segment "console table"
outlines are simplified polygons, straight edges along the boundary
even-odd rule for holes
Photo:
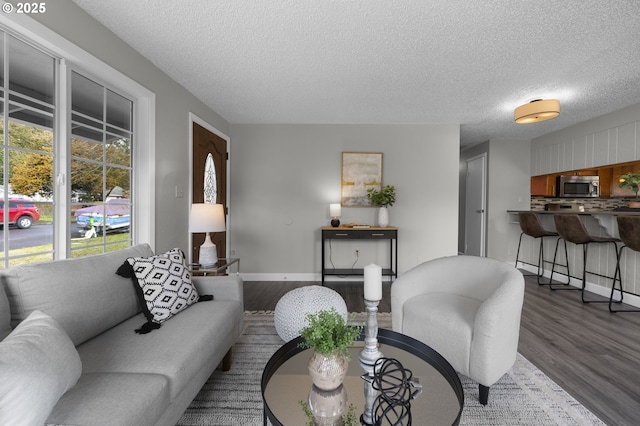
[[[389,268],[382,268],[382,275],[397,278],[397,271],[398,251],[397,247],[398,235],[398,227],[379,227],[359,228],[337,227],[325,226],[321,228],[322,237],[321,264],[322,285],[324,285],[326,275],[364,275],[364,268],[342,268],[338,269],[325,267],[325,247],[327,240],[380,240],[389,242],[390,249]]]

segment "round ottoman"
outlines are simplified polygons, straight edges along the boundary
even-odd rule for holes
[[[287,342],[300,335],[300,330],[307,325],[306,316],[311,313],[315,313],[322,310],[329,310],[333,307],[347,322],[348,314],[346,304],[340,294],[333,290],[319,285],[311,285],[298,288],[290,291],[281,298],[276,305],[274,315],[275,326],[277,333],[284,341]]]

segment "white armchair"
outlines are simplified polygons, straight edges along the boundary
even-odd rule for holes
[[[420,340],[438,352],[460,373],[479,383],[479,401],[484,405],[488,403],[489,388],[512,367],[516,359],[524,291],[524,279],[521,273],[511,265],[490,258],[470,256],[452,256],[432,260],[421,264],[401,275],[391,286],[391,305],[393,330]]]

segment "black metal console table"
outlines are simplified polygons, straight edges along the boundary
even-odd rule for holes
[[[359,228],[337,227],[326,226],[321,228],[322,236],[322,258],[321,263],[322,273],[322,286],[325,281],[325,276],[332,275],[340,275],[344,276],[349,275],[364,275],[364,268],[343,268],[337,269],[325,267],[325,247],[327,240],[378,240],[389,241],[390,251],[389,268],[382,268],[382,276],[389,276],[393,279],[397,278],[397,272],[398,250],[397,246],[398,236],[398,227],[379,227]]]

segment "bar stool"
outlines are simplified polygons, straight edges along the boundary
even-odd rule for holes
[[[586,229],[580,218],[577,214],[554,214],[554,221],[558,232],[563,239],[574,244],[583,246],[583,263],[582,288],[555,288],[550,285],[550,290],[579,290],[581,293],[581,299],[583,303],[607,303],[610,301],[604,300],[586,300],[584,296],[586,284],[586,273],[595,274],[586,269],[589,244],[613,244],[616,257],[616,265],[619,265],[619,257],[618,244],[620,239],[609,237],[602,237],[592,236]],[[614,287],[619,274],[618,267],[617,267],[613,277],[602,276],[612,279]]]
[[[621,216],[617,216],[617,220],[620,237],[624,245],[620,247],[616,272],[618,274],[620,289],[620,301],[614,301],[613,297],[615,289],[615,280],[613,284],[609,301],[609,310],[614,313],[619,312],[640,312],[640,309],[612,309],[612,303],[622,303],[624,293],[622,283],[622,277],[620,263],[620,259],[624,248],[628,248],[637,252],[640,252],[640,216]]]
[[[518,212],[519,222],[522,231],[520,235],[516,258],[515,266],[517,269],[519,258],[519,254],[523,235],[527,235],[536,239],[540,238],[540,245],[537,269],[537,281],[538,285],[550,285],[552,282],[554,269],[559,240],[562,239],[557,232],[545,229],[542,224],[537,213],[533,212]],[[556,246],[552,269],[552,274],[548,282],[542,282],[541,277],[543,276],[545,259],[544,258],[544,237],[556,237]],[[566,242],[565,244],[565,257],[566,255]],[[558,265],[560,266],[569,267],[566,265]],[[558,283],[564,285],[566,283]]]

